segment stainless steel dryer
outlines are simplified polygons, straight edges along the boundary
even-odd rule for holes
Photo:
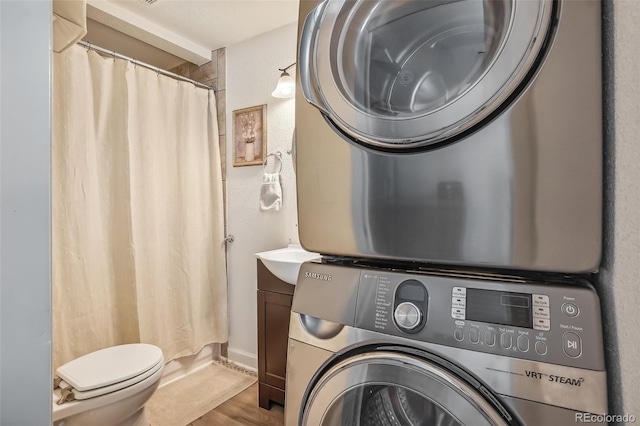
[[[431,271],[427,273],[401,273],[387,270],[308,263],[302,266],[294,298],[290,324],[286,387],[285,426],[392,426],[572,425],[584,419],[594,420],[608,412],[599,301],[592,287],[581,282],[544,284],[506,277]]]
[[[298,211],[301,243],[310,251],[339,256],[561,272],[597,271],[601,253],[602,161],[600,10],[599,1],[532,0],[300,1],[300,25],[296,114]]]

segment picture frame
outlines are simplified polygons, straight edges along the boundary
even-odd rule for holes
[[[257,165],[262,165],[266,159],[267,135],[267,105],[265,104],[232,111],[233,112],[232,122],[233,126],[232,134],[233,140],[233,167]]]

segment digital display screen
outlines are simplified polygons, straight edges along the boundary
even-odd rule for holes
[[[419,284],[411,285],[405,283],[398,288],[397,297],[401,299],[423,302],[425,301],[425,291],[423,287]]]
[[[515,293],[496,291],[467,288],[466,297],[466,319],[497,324],[527,328],[533,328],[532,309],[532,296],[529,294]]]

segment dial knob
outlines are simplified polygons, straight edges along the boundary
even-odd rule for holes
[[[396,323],[399,327],[407,330],[411,330],[417,327],[421,322],[422,318],[422,314],[420,310],[416,306],[416,305],[410,302],[403,302],[398,305],[395,310],[394,314],[394,318]]]

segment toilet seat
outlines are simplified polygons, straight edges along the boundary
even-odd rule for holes
[[[163,367],[163,359],[162,351],[156,346],[138,343],[116,346],[96,351],[76,359],[56,369],[57,374],[62,380],[60,388],[72,387],[74,398],[80,400],[92,398],[114,392],[133,385],[146,379]]]

